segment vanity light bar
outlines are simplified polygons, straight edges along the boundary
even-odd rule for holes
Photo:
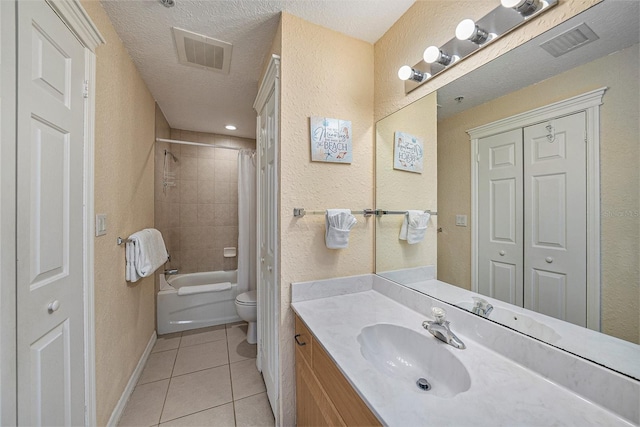
[[[469,19],[462,20],[455,30],[456,36],[440,47],[436,46],[430,46],[425,50],[423,60],[413,66],[404,65],[399,72],[399,78],[404,81],[405,93],[408,94],[441,72],[457,64],[460,60],[465,58],[509,32],[556,5],[559,0],[501,0],[501,4],[481,19],[476,22]]]

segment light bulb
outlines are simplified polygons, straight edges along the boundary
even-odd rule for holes
[[[518,12],[524,17],[526,17],[534,13],[539,9],[541,4],[539,0],[501,0],[502,6],[506,8],[511,8]]]
[[[398,78],[405,81],[410,79],[413,73],[413,71],[411,67],[407,65],[403,65],[398,71]]]
[[[461,21],[456,28],[456,38],[460,40],[468,40],[476,44],[480,45],[484,43],[488,40],[490,36],[488,32],[478,27],[472,19],[466,19]]]
[[[224,127],[228,130],[235,130],[237,129],[236,126],[232,125],[227,125]]]
[[[461,21],[456,28],[455,34],[457,39],[462,40],[467,40],[471,38],[476,30],[476,26],[475,22],[471,19],[466,19]]]
[[[424,61],[430,64],[437,62],[438,62],[441,56],[441,52],[440,49],[436,46],[429,46],[424,52],[423,57]]]

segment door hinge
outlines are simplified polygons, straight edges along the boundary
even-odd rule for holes
[[[90,98],[89,97],[89,83],[86,79],[83,84],[83,97],[86,99]]]

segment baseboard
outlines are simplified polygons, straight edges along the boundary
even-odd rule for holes
[[[146,347],[123,392],[107,424],[108,427],[116,427],[123,413],[127,403],[144,368],[148,358],[155,344],[157,338],[155,330],[154,331]]]

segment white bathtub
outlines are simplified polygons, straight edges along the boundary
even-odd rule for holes
[[[157,296],[157,311],[158,331],[159,335],[233,322],[241,320],[236,313],[235,299],[238,294],[237,289],[237,271],[233,271],[222,271],[180,274],[166,277],[161,273],[160,278],[160,290]],[[230,282],[232,288],[227,290],[185,295],[178,295],[178,289],[182,287],[212,284]]]

